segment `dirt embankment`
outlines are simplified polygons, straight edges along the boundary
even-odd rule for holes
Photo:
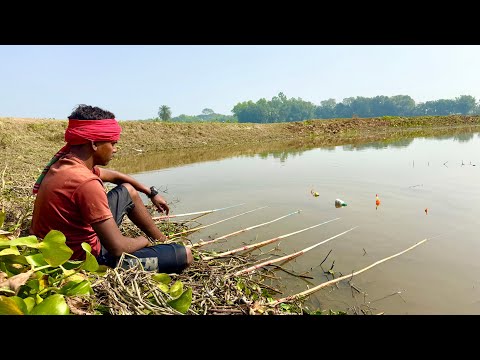
[[[155,153],[176,150],[186,152],[190,150],[200,151],[229,148],[233,151],[251,151],[257,147],[268,148],[268,144],[279,143],[288,143],[294,146],[304,145],[313,146],[356,144],[373,141],[382,141],[405,137],[437,135],[455,130],[462,131],[475,129],[480,126],[480,116],[406,117],[405,118],[395,117],[313,120],[299,122],[268,124],[238,123],[171,123],[144,121],[120,121],[123,131],[118,147],[117,157],[121,158],[128,155],[142,153]],[[64,133],[68,120],[5,118],[0,118],[0,171],[4,170],[6,165],[4,180],[17,184],[17,190],[28,189],[40,172],[56,151],[64,145]]]
[[[427,131],[434,129],[470,126],[480,126],[480,116],[447,116],[445,117],[422,117],[408,118],[390,117],[359,119],[310,120],[299,122],[267,124],[237,123],[182,123],[138,122],[130,121],[121,123],[123,130],[120,146],[125,154],[133,152],[137,149],[156,152],[171,149],[179,149],[232,146],[251,144],[263,144],[273,142],[315,142],[317,146],[344,144],[350,141],[357,142],[381,139],[394,133],[409,133],[420,130]]]

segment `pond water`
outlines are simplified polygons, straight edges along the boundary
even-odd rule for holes
[[[188,160],[174,160],[176,152],[144,156],[140,155],[112,162],[110,167],[129,173],[140,181],[166,191],[164,195],[171,205],[171,215],[220,208],[243,203],[239,206],[206,215],[197,220],[206,225],[260,207],[266,207],[203,229],[190,235],[193,242],[210,239],[272,220],[295,211],[299,213],[207,246],[206,250],[222,251],[288,234],[333,219],[339,219],[285,238],[255,251],[273,259],[301,250],[355,227],[352,231],[327,242],[286,263],[276,263],[292,274],[277,269],[276,274],[282,278],[282,296],[298,293],[332,279],[331,269],[335,277],[350,274],[408,248],[426,238],[430,240],[403,254],[384,262],[352,278],[350,282],[355,289],[346,281],[321,289],[308,297],[307,307],[363,313],[410,314],[480,314],[480,242],[478,237],[480,209],[480,133],[467,133],[462,135],[407,139],[398,142],[340,146],[336,147],[255,152],[251,150],[245,155],[234,153],[223,158],[214,154],[198,156],[200,162],[195,162],[195,151],[191,151]],[[344,200],[348,205],[337,209],[334,205],[336,197]],[[377,193],[381,202],[377,209],[375,202]]]

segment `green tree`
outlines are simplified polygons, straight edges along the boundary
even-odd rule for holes
[[[205,115],[213,115],[214,113],[214,111],[213,110],[208,108],[204,108],[202,111],[202,114]]]
[[[473,96],[467,95],[461,95],[460,97],[456,97],[455,100],[455,108],[454,112],[459,113],[465,115],[471,114],[475,112],[476,102],[475,98]]]
[[[170,107],[169,107],[166,105],[162,105],[159,109],[158,114],[160,118],[164,121],[167,121],[171,119],[171,115],[172,115]]]
[[[352,116],[353,114],[352,110],[351,110],[349,101],[345,99],[344,100],[344,101],[339,103],[335,106],[335,117],[342,118],[348,118]],[[352,98],[347,98],[350,99],[354,99]]]
[[[336,100],[332,98],[329,98],[331,99],[321,101],[319,106],[317,106],[314,113],[315,117],[320,118],[326,119],[335,117],[335,112]]]
[[[371,101],[370,99],[365,97],[358,96],[352,100],[349,106],[353,114],[351,115],[355,114],[360,117],[371,117],[373,116],[371,110]]]
[[[388,98],[392,106],[392,113],[385,115],[398,116],[409,116],[413,115],[416,105],[415,101],[411,97],[407,95],[398,95]]]
[[[312,103],[304,100],[300,98],[292,98],[286,101],[286,108],[288,112],[286,114],[285,120],[289,122],[306,120],[313,119],[316,107],[317,106]]]
[[[238,120],[238,122],[242,123],[251,122],[256,122],[257,119],[255,115],[256,115],[254,110],[255,106],[254,102],[250,100],[246,102],[237,103],[231,111]]]

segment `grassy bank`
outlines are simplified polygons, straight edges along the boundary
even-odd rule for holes
[[[269,124],[231,123],[171,123],[140,121],[120,121],[123,130],[116,157],[120,160],[125,156],[142,153],[156,153],[176,150],[187,155],[190,150],[210,152],[212,148],[221,149],[227,157],[229,153],[250,152],[261,146],[264,150],[275,149],[275,143],[291,143],[293,147],[311,147],[329,145],[355,144],[373,141],[383,141],[406,137],[439,135],[457,129],[464,132],[465,127],[473,129],[480,125],[480,116],[447,116],[443,117],[417,117],[411,118],[389,117],[361,119],[312,120],[300,122]],[[2,171],[7,165],[4,180],[9,183],[16,183],[15,192],[19,195],[28,195],[28,189],[40,172],[45,164],[58,149],[64,145],[64,132],[67,125],[67,120],[4,118],[0,118],[0,165]]]

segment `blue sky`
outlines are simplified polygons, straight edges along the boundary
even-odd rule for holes
[[[480,45],[475,45],[0,45],[0,117],[25,117],[66,119],[75,106],[82,103],[101,107],[114,113],[118,120],[132,120],[156,117],[160,105],[169,105],[173,115],[199,115],[205,107],[229,116],[236,103],[251,100],[255,102],[261,98],[269,100],[281,91],[289,98],[301,98],[319,105],[322,100],[333,98],[339,103],[346,97],[409,95],[417,102],[441,99],[453,99],[461,95],[471,95],[480,101]]]

